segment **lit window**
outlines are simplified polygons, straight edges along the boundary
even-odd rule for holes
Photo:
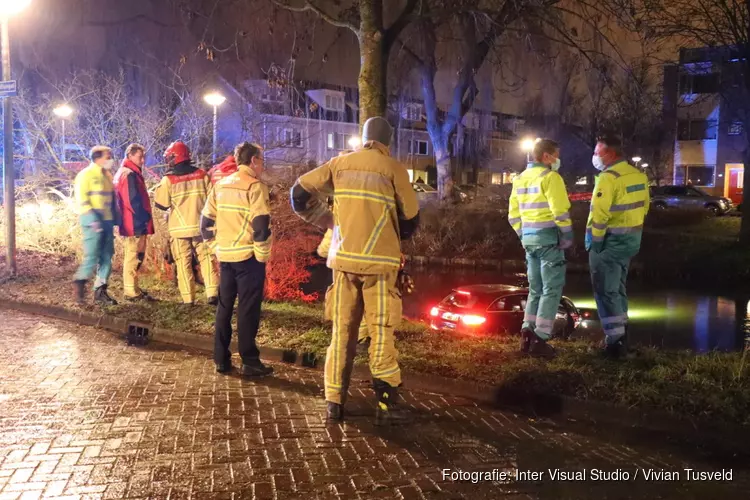
[[[421,105],[415,104],[407,104],[403,110],[402,117],[406,120],[414,122],[421,121],[422,119],[422,109]]]
[[[327,133],[327,149],[332,150],[345,150],[350,148],[349,143],[352,136],[350,134],[336,133]]]
[[[493,173],[491,179],[491,183],[497,185],[503,184],[503,178],[504,174],[500,173]]]
[[[714,187],[715,183],[715,165],[678,165],[675,169],[674,179],[676,185],[685,185],[690,184],[694,186],[710,187]]]
[[[302,147],[301,134],[299,131],[293,128],[285,128],[279,130],[279,142],[283,145],[289,147]]]
[[[341,96],[326,94],[325,99],[326,109],[330,110],[339,111],[343,110],[343,99]]]

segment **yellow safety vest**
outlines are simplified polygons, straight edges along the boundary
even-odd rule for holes
[[[113,221],[115,213],[114,204],[115,203],[113,182],[111,174],[103,168],[95,163],[91,164],[78,173],[74,182],[74,188],[77,213],[82,216],[92,213],[96,215],[99,220],[106,221]]]
[[[572,239],[572,225],[569,212],[570,204],[564,182],[559,174],[543,164],[534,163],[529,165],[525,171],[514,179],[512,191],[510,198],[508,218],[509,222],[521,239],[524,246],[541,246],[558,244],[561,237]]]
[[[587,224],[587,248],[593,243],[601,243],[610,238],[626,244],[631,251],[639,249],[644,220],[650,206],[650,197],[647,176],[625,161],[621,161],[606,169],[598,176],[591,203],[591,209]]]

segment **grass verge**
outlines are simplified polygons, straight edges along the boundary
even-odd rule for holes
[[[670,351],[642,348],[635,357],[619,363],[604,361],[587,341],[555,342],[560,356],[551,362],[517,357],[517,339],[496,337],[468,337],[447,332],[434,332],[420,323],[404,321],[397,331],[397,345],[402,366],[408,370],[489,384],[505,390],[569,396],[585,400],[594,400],[641,408],[655,408],[683,416],[707,418],[717,422],[750,425],[750,356],[746,353],[713,353],[698,355],[688,351]],[[330,324],[324,320],[321,304],[266,303],[259,338],[261,344],[323,355],[330,339]],[[19,256],[20,278],[0,284],[0,300],[5,298],[74,308],[70,278],[75,267],[74,260],[21,252]],[[177,303],[179,294],[173,284],[146,277],[141,285],[161,301],[153,304],[122,303],[106,311],[111,314],[173,330],[209,335],[213,333],[213,311],[200,296],[198,305],[187,310]],[[121,281],[115,272],[110,287],[114,296],[120,297]]]

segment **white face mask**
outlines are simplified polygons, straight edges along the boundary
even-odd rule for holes
[[[114,164],[114,159],[110,159],[112,158],[105,160],[101,163],[102,168],[109,170],[113,168]]]
[[[601,157],[596,154],[592,156],[592,163],[594,167],[598,170],[602,171],[607,168],[606,167],[606,166],[601,159]]]
[[[550,168],[554,171],[558,171],[561,165],[561,160],[558,158],[556,158],[552,164],[551,163]]]

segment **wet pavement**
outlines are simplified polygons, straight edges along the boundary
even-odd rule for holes
[[[130,347],[110,333],[58,321],[0,310],[0,499],[65,498],[250,498],[267,499],[360,498],[461,498],[482,499],[507,498],[747,498],[750,482],[747,465],[650,440],[637,442],[619,435],[575,424],[533,419],[483,407],[464,399],[407,391],[404,398],[416,416],[413,424],[399,428],[384,429],[373,427],[372,393],[363,380],[352,388],[347,424],[325,425],[321,372],[276,364],[277,376],[259,382],[215,374],[212,360],[204,353],[182,351],[162,346]],[[686,481],[685,467],[698,472],[732,471],[731,479]],[[489,481],[452,481],[442,471],[491,472]],[[553,481],[548,468],[588,474],[583,480]],[[647,481],[643,474],[649,471],[680,472],[679,481]],[[516,470],[544,473],[540,480],[514,481]]]

